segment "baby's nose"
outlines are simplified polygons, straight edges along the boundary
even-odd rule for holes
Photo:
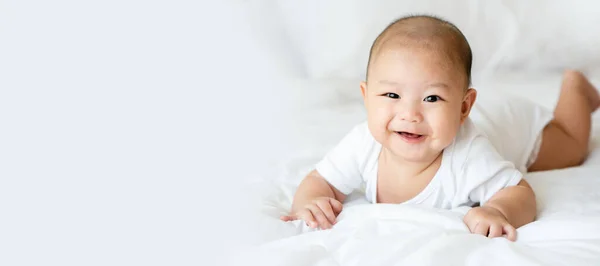
[[[418,123],[422,122],[423,118],[421,111],[417,107],[413,106],[408,106],[402,109],[400,113],[400,118],[401,120],[413,123]]]

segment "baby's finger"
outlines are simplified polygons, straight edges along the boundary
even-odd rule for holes
[[[467,219],[463,219],[463,221],[467,226],[469,230],[469,232],[474,233],[475,231],[475,229],[478,224],[478,222],[477,221],[468,219],[468,216]]]
[[[484,236],[488,236],[489,226],[490,225],[484,222],[479,222],[476,227],[473,233],[482,235]]]
[[[327,229],[331,227],[331,225],[319,207],[315,205],[310,205],[309,208],[312,213],[318,223],[319,227],[322,229]]]
[[[343,204],[339,201],[333,198],[330,198],[329,200],[330,204],[333,208],[335,215],[339,214],[342,210],[343,208]]]
[[[280,216],[280,220],[284,221],[284,222],[297,220],[298,218],[294,215],[282,215],[284,216]]]
[[[507,223],[503,227],[503,229],[507,236],[507,239],[511,241],[516,241],[516,235],[517,233],[515,228],[511,225]]]
[[[317,227],[318,224],[309,209],[306,208],[298,212],[297,217],[305,222],[309,227],[313,228]]]
[[[471,233],[475,233],[475,230],[480,221],[480,219],[476,218],[474,218],[473,211],[475,209],[471,209],[463,218],[463,222],[467,225],[468,228]]]
[[[502,226],[498,224],[491,224],[489,228],[489,233],[488,237],[491,238],[493,238],[502,236],[503,230]]]
[[[335,224],[335,223],[336,218],[329,201],[319,201],[318,200],[317,205],[322,211],[328,220],[332,225]]]

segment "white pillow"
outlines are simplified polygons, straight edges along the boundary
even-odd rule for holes
[[[279,5],[283,14],[284,22],[298,50],[303,54],[307,72],[310,77],[321,78],[341,77],[354,79],[358,78],[363,79],[366,72],[366,67],[370,46],[378,34],[393,20],[405,15],[425,13],[440,16],[454,23],[463,31],[473,47],[475,55],[475,65],[487,62],[506,37],[510,28],[505,26],[506,22],[502,21],[491,14],[508,14],[506,8],[497,2],[463,1],[412,1],[404,0],[360,1],[356,0],[352,1],[333,0],[329,1],[308,0],[306,1],[280,1]],[[488,32],[493,32],[493,34],[482,34]]]
[[[376,36],[393,20],[404,15],[425,13],[439,16],[457,25],[469,40],[474,55],[473,72],[490,72],[500,69],[529,69],[554,70],[566,67],[585,69],[591,68],[600,62],[600,35],[597,27],[600,23],[600,3],[592,1],[578,0],[568,2],[539,0],[523,1],[483,1],[473,0],[457,1],[429,0],[419,1],[397,0],[364,1],[356,0],[336,0],[322,1],[316,0],[290,1],[280,0],[278,3],[284,24],[295,47],[302,55],[308,77],[319,78],[340,77],[354,79],[364,78],[369,49]]]
[[[498,63],[498,67],[511,69],[544,70],[557,70],[561,71],[566,68],[574,68],[582,70],[592,70],[600,66],[600,31],[598,27],[600,23],[600,2],[583,0],[561,1],[554,0],[520,1],[513,0],[505,2],[517,22],[516,31],[511,34],[511,40],[506,47],[501,59]]]

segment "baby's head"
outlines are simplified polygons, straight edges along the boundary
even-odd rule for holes
[[[469,88],[472,59],[471,49],[464,35],[453,24],[437,18],[428,16],[410,16],[394,21],[377,37],[371,48],[367,70],[367,80],[360,85],[367,111],[369,128],[376,140],[396,155],[411,161],[427,161],[435,159],[445,147],[451,144],[461,125],[467,117],[476,97],[475,89]]]

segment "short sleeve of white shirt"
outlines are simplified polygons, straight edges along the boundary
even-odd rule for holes
[[[480,134],[476,134],[471,140],[469,144],[461,167],[457,168],[458,179],[462,180],[463,191],[469,195],[461,195],[465,198],[468,196],[468,200],[473,203],[478,202],[483,205],[495,194],[503,188],[516,185],[521,181],[523,175],[520,171],[516,169],[513,163],[502,158],[488,138]]]
[[[363,150],[369,134],[368,127],[366,122],[354,127],[333,149],[329,151],[323,159],[316,164],[316,169],[322,177],[334,187],[344,194],[348,194],[362,185],[363,180],[361,171],[361,167],[365,159]]]

